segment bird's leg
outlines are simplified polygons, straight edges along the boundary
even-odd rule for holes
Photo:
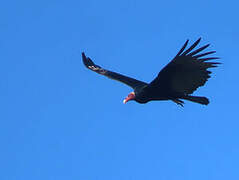
[[[184,102],[182,100],[176,99],[172,99],[172,101],[181,106],[184,107],[184,104],[183,106]]]

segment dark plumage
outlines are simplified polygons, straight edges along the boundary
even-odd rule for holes
[[[186,50],[185,49],[187,45],[189,40],[187,40],[181,49],[169,64],[168,64],[161,70],[156,78],[152,82],[148,83],[143,82],[111,71],[104,69],[97,65],[88,57],[87,58],[83,52],[82,54],[83,62],[86,67],[95,72],[126,84],[134,89],[134,92],[130,93],[124,101],[124,103],[130,100],[134,100],[139,103],[146,103],[153,100],[171,100],[180,105],[183,106],[183,99],[202,104],[206,105],[210,102],[206,97],[190,96],[198,87],[203,86],[210,77],[211,71],[208,71],[208,68],[216,67],[221,63],[215,62],[211,62],[208,60],[220,59],[217,57],[204,57],[207,55],[215,53],[215,51],[211,51],[204,53],[200,53],[210,45],[208,44],[200,48],[193,51],[193,49],[200,43],[201,37],[197,41]]]

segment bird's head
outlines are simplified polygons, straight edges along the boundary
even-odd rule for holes
[[[128,101],[136,99],[135,98],[135,92],[131,92],[123,101],[123,102],[125,105]]]

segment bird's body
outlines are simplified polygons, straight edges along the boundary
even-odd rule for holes
[[[139,103],[146,103],[153,100],[165,100],[169,99],[170,95],[170,93],[165,91],[163,88],[158,87],[153,89],[148,85],[144,87],[137,90],[137,89],[133,92],[135,92],[135,97],[136,95],[135,101]],[[158,93],[156,92],[160,92],[160,94]]]
[[[102,68],[94,63],[90,58],[86,57],[84,53],[82,53],[83,62],[87,68],[102,75],[104,75],[112,79],[117,80],[133,88],[135,91],[130,93],[126,99],[125,97],[124,103],[130,100],[134,100],[139,103],[146,103],[150,101],[157,100],[171,100],[176,103],[182,106],[184,102],[181,100],[183,99],[202,104],[207,105],[210,101],[205,97],[191,96],[192,93],[199,87],[204,85],[210,76],[211,72],[206,69],[214,67],[221,63],[213,62],[208,62],[209,60],[218,59],[217,57],[211,57],[205,58],[204,56],[214,53],[216,51],[205,52],[207,53],[197,54],[209,46],[208,44],[196,50],[192,51],[200,42],[199,38],[193,45],[186,50],[185,49],[188,43],[188,39],[187,41],[172,61],[161,70],[156,78],[152,82],[148,83],[143,82]]]

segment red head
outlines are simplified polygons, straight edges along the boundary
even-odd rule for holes
[[[136,93],[132,92],[123,100],[124,105],[125,104],[129,101],[135,99],[135,94]]]

